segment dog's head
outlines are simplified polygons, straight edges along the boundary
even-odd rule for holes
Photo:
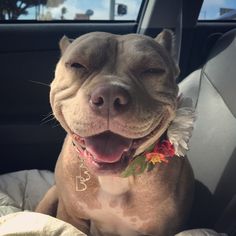
[[[169,30],[164,30],[154,39],[146,36],[134,34],[120,35],[98,32],[86,34],[71,42],[68,38],[63,37],[60,42],[62,55],[56,67],[55,78],[51,85],[50,101],[54,114],[68,134],[75,136],[75,144],[84,151],[85,162],[88,168],[98,174],[111,173],[119,173],[125,169],[132,157],[141,153],[158,139],[165,131],[175,115],[178,90],[175,80],[179,72],[178,68],[172,57],[173,51],[173,35]]]

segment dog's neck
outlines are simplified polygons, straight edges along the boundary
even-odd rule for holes
[[[120,195],[125,193],[129,191],[131,188],[134,182],[134,178],[135,177],[131,176],[127,178],[123,178],[118,176],[99,176],[98,179],[101,189],[106,193],[113,195]]]

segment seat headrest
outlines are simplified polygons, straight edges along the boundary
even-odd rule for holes
[[[213,48],[203,69],[203,71],[215,88],[220,94],[224,100],[226,104],[236,118],[236,29],[234,29],[225,34],[218,40]]]

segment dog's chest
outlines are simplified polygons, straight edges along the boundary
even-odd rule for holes
[[[99,236],[101,235],[106,236],[110,235],[129,236],[136,236],[141,234],[137,232],[140,227],[141,227],[144,222],[140,220],[138,216],[126,216],[124,210],[121,205],[122,203],[115,203],[118,204],[113,206],[114,199],[110,201],[106,196],[106,202],[105,200],[101,202],[102,206],[102,208],[101,209],[97,209],[90,212],[91,222],[91,232],[93,236]]]
[[[88,213],[92,222],[91,227],[91,234],[94,236],[107,235],[120,235],[133,236],[140,235],[139,231],[145,223],[145,220],[140,218],[138,212],[135,212],[135,214],[129,214],[130,210],[133,206],[129,204],[129,188],[132,183],[132,179],[124,179],[107,177],[103,177],[99,179],[100,185],[101,183],[101,188],[98,193],[97,198],[102,208],[88,210],[87,214]]]

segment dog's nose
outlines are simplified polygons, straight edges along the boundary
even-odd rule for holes
[[[124,88],[118,85],[111,85],[107,84],[109,85],[102,85],[96,88],[92,93],[90,99],[90,107],[95,111],[102,115],[108,116],[114,116],[124,112],[127,110],[130,104],[130,96],[127,90]]]

